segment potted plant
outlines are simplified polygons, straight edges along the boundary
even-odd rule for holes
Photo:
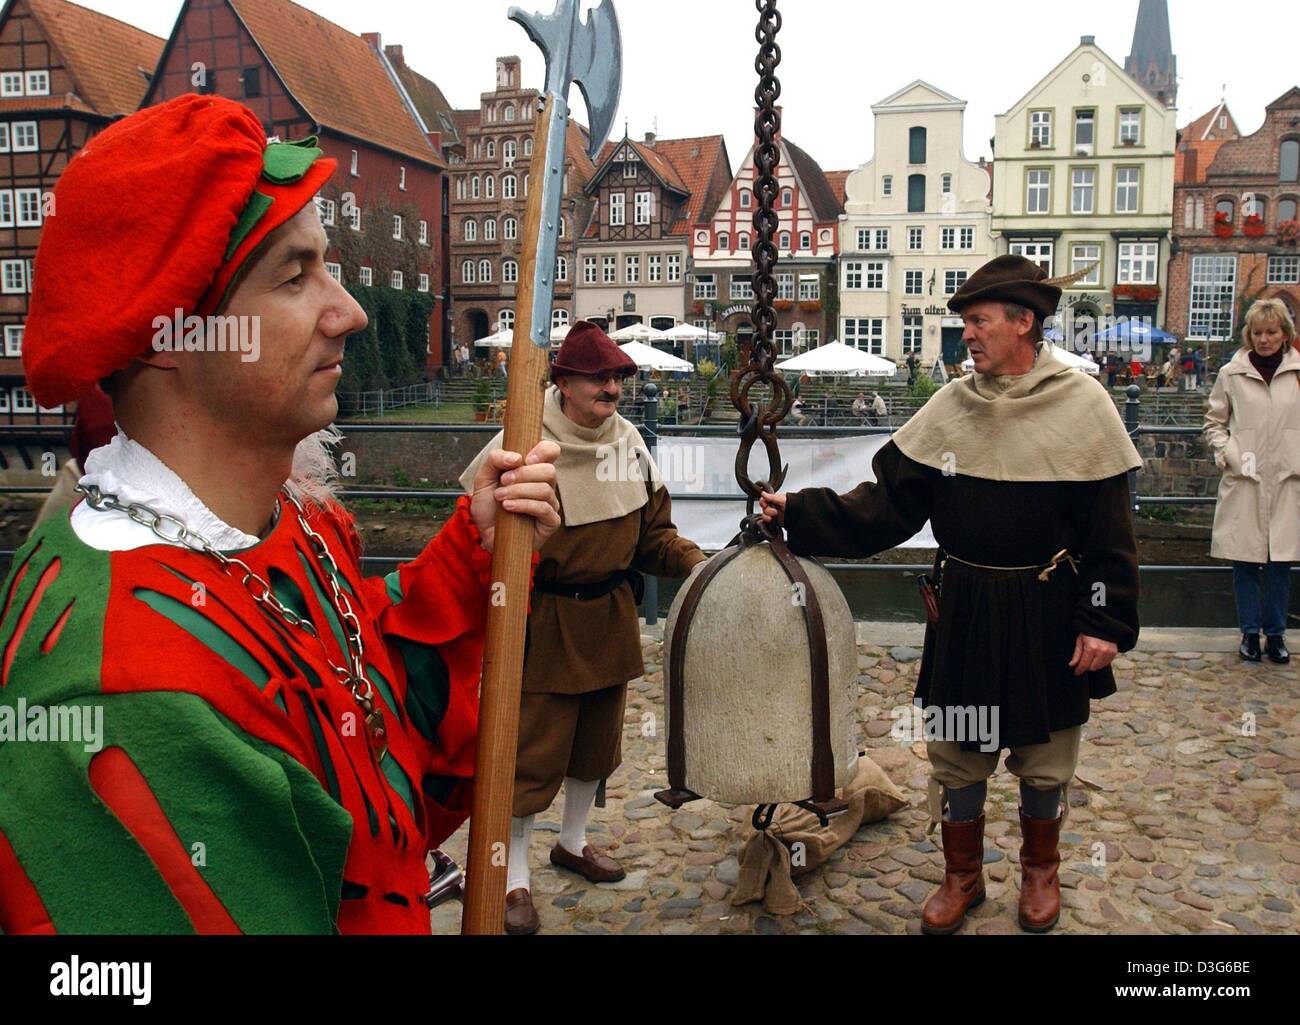
[[[476,422],[481,423],[486,422],[489,408],[492,398],[491,384],[487,379],[481,378],[475,381],[473,392],[473,402]]]
[[[777,299],[774,303],[774,308],[779,311],[786,312],[791,311],[794,307],[794,301],[787,299]]]
[[[1113,290],[1113,294],[1116,299],[1135,299],[1135,286],[1126,284],[1117,284]]]
[[[1253,237],[1259,237],[1265,235],[1267,230],[1263,218],[1258,214],[1251,214],[1245,220],[1243,226],[1243,233],[1248,236]]]
[[[799,303],[799,307],[802,312],[809,313],[815,313],[820,312],[822,308],[822,304],[820,300],[806,300]]]
[[[1225,211],[1221,211],[1215,214],[1214,232],[1217,237],[1225,239],[1233,237],[1234,232],[1234,228],[1229,215]]]
[[[1297,245],[1297,239],[1300,238],[1300,220],[1292,219],[1280,223],[1278,227],[1278,236],[1281,244],[1292,246]]]

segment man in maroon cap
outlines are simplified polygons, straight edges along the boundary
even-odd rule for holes
[[[1091,701],[1117,692],[1110,663],[1137,643],[1138,570],[1126,476],[1142,464],[1104,387],[1065,365],[1043,339],[1045,320],[1055,314],[1066,279],[1051,281],[1039,266],[1019,256],[1003,256],[982,267],[948,303],[962,317],[976,372],[941,390],[875,457],[873,481],[842,497],[825,488],[763,498],[765,514],[788,528],[790,549],[798,554],[867,557],[904,543],[930,521],[941,548],[937,620],[927,632],[916,696],[926,721],[932,823],[941,821],[946,878],[922,910],[923,932],[952,934],[985,895],[982,873],[985,796],[1003,749],[1008,749],[1007,768],[1020,779],[1022,884],[1017,916],[1025,931],[1046,932],[1055,926],[1060,910],[1058,841]]]
[[[560,838],[550,854],[551,862],[597,883],[619,881],[625,874],[618,864],[586,842],[587,819],[602,784],[619,766],[627,684],[645,673],[637,613],[645,573],[682,580],[706,557],[695,544],[680,536],[672,521],[670,496],[636,428],[617,413],[623,380],[637,373],[636,365],[598,326],[582,321],[574,326],[555,360],[545,406],[543,437],[560,445],[556,473],[564,523],[541,551],[528,627],[509,864],[506,927],[509,934],[535,934],[540,924],[531,900],[528,852],[534,817],[551,806],[563,781],[565,800]],[[501,442],[496,438],[460,480],[471,493],[480,465]]]

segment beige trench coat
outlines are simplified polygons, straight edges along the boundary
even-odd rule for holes
[[[1220,372],[1206,414],[1205,435],[1222,475],[1213,531],[1212,557],[1259,564],[1267,562],[1300,562],[1300,353],[1289,346],[1270,387],[1249,360],[1249,350],[1243,348]]]

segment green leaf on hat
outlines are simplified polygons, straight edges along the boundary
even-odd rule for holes
[[[317,137],[313,136],[305,139],[286,143],[274,143],[267,146],[264,155],[263,177],[274,184],[283,185],[291,184],[301,180],[315,163],[323,156],[323,152],[317,145]]]
[[[223,258],[228,262],[274,204],[274,199],[263,194],[255,192],[249,202],[239,220],[232,234],[229,246]]]

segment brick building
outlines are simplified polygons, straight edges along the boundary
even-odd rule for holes
[[[1168,330],[1186,337],[1190,345],[1205,344],[1212,353],[1226,359],[1236,347],[1245,310],[1258,298],[1280,298],[1295,315],[1300,313],[1300,250],[1297,246],[1297,205],[1300,201],[1300,90],[1297,86],[1267,106],[1264,125],[1250,136],[1220,139],[1209,165],[1201,163],[1203,151],[1191,146],[1179,155],[1184,167],[1175,191],[1174,253],[1170,266]],[[1183,131],[1186,137],[1204,131],[1204,117]],[[1217,130],[1225,135],[1236,134],[1229,114],[1227,123]],[[1227,107],[1216,113],[1214,124],[1219,125]]]
[[[707,327],[703,309],[695,310],[690,290],[691,226],[717,206],[730,184],[732,171],[722,136],[662,140],[649,132],[641,143],[626,137],[605,145],[587,191],[597,204],[597,215],[579,249],[578,309],[580,317],[600,324],[612,331],[640,322],[663,331],[688,321]],[[684,346],[674,347],[682,355]]]
[[[63,0],[10,0],[0,12],[0,323],[5,345],[0,357],[0,420],[11,423],[63,422],[65,410],[40,411],[26,386],[20,357],[32,281],[32,263],[38,246],[48,197],[68,163],[92,137],[115,119],[138,108],[165,41],[124,23]]]
[[[150,106],[190,92],[221,95],[249,106],[262,120],[270,136],[289,139],[318,134],[323,152],[339,161],[339,170],[322,191],[320,206],[332,248],[327,258],[331,272],[345,284],[432,292],[445,278],[444,220],[448,201],[441,125],[427,125],[377,35],[358,36],[288,0],[186,0],[142,106]],[[445,290],[431,315],[429,351],[431,368],[449,361]]]
[[[452,288],[455,299],[452,321],[456,342],[470,345],[502,328],[514,329],[524,217],[531,181],[530,173],[540,97],[539,90],[522,86],[520,58],[509,55],[496,60],[496,88],[482,94],[479,109],[456,111],[462,146],[452,154],[451,233]],[[584,190],[595,169],[587,153],[590,138],[583,127],[571,119],[568,125],[552,327],[559,328],[572,323],[577,242],[590,222],[591,204]]]
[[[776,171],[778,186],[776,211],[779,221],[776,241],[779,254],[776,343],[779,354],[786,356],[830,342],[838,331],[838,304],[835,297],[842,203],[821,166],[806,152],[778,132],[779,161]],[[752,147],[721,199],[693,228],[694,284],[694,309],[697,314],[713,305],[719,328],[744,345],[752,339],[753,273],[754,214],[758,205],[754,151]]]

